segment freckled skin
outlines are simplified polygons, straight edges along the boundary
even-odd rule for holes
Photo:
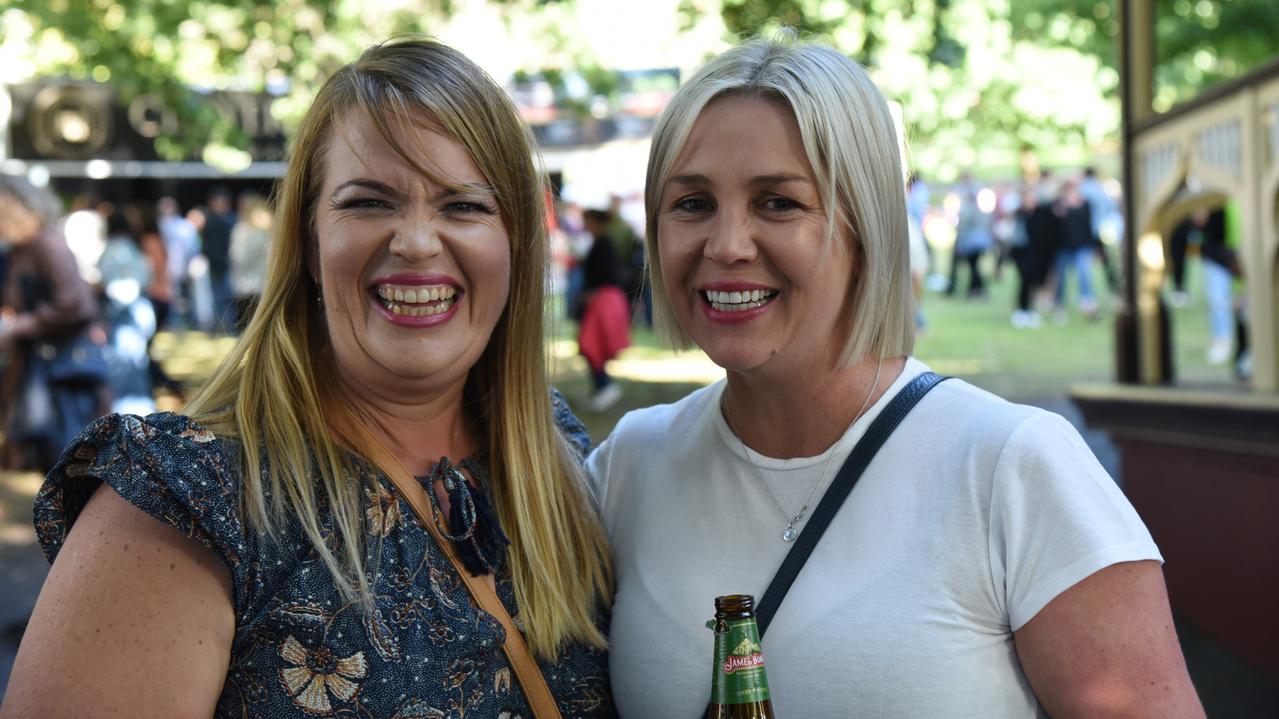
[[[19,648],[0,717],[83,717],[90,706],[93,714],[137,717],[208,716],[216,704],[228,669],[235,623],[229,573],[215,553],[131,505],[109,488],[101,489],[89,500],[51,569]],[[197,643],[174,640],[186,634],[197,635]],[[74,691],[68,691],[68,677],[75,677]],[[106,536],[121,542],[113,549]],[[135,548],[133,553],[121,552],[124,546]]]

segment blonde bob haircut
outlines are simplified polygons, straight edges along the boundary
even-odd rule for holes
[[[855,262],[846,309],[853,321],[841,358],[842,364],[911,353],[914,340],[914,315],[910,281],[904,181],[896,129],[886,101],[862,67],[830,47],[784,40],[752,40],[711,60],[677,91],[655,125],[646,176],[646,244],[649,277],[653,288],[654,322],[660,335],[679,350],[691,347],[693,342],[676,320],[661,273],[658,226],[663,190],[696,120],[708,103],[725,96],[757,97],[781,103],[793,113],[828,216],[828,237],[847,242]]]
[[[543,352],[543,288],[546,264],[543,178],[534,163],[533,139],[507,95],[482,69],[453,49],[428,39],[403,37],[370,48],[355,62],[338,70],[322,87],[296,134],[286,173],[278,189],[274,234],[261,301],[237,344],[186,412],[216,434],[236,440],[242,448],[242,503],[251,526],[268,537],[293,515],[345,596],[371,604],[372,595],[364,564],[364,507],[360,465],[375,455],[368,447],[339,445],[325,418],[334,405],[350,409],[340,396],[317,289],[306,260],[315,250],[314,218],[328,149],[337,125],[356,113],[366,113],[384,139],[413,166],[429,176],[420,149],[403,145],[412,128],[427,122],[462,143],[494,191],[510,241],[512,275],[508,303],[480,359],[470,372],[464,399],[486,438],[491,488],[501,524],[511,541],[507,556],[528,644],[539,656],[553,660],[567,640],[603,647],[606,641],[595,620],[611,596],[611,573],[606,537],[585,493],[580,462],[554,422]],[[336,537],[324,536],[320,508],[327,502]]]

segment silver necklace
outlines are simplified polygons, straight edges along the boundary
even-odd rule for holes
[[[831,450],[823,464],[818,479],[805,502],[797,513],[790,517],[768,485],[751,455],[751,451],[745,444],[734,425],[727,402],[727,391],[721,398],[721,407],[726,423],[739,444],[754,476],[773,503],[782,519],[788,524],[780,536],[786,542],[793,542],[801,533],[797,526],[805,518],[818,489],[826,486],[830,480],[828,473],[832,460],[836,452]],[[866,410],[879,382],[883,362],[882,357],[878,363],[873,383],[862,405],[849,426],[856,423]]]

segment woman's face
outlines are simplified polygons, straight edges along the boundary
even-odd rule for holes
[[[709,102],[696,121],[662,191],[658,222],[658,245],[662,275],[671,304],[682,327],[712,360],[729,371],[795,378],[833,367],[849,335],[845,309],[853,263],[846,241],[837,236],[828,243],[826,213],[792,113],[777,101],[731,96]]]
[[[370,118],[354,111],[337,124],[328,145],[321,191],[316,203],[314,227],[316,238],[311,267],[322,287],[326,320],[340,378],[361,387],[379,387],[402,393],[416,386],[446,386],[462,382],[483,352],[508,300],[511,269],[510,243],[494,193],[462,145],[424,120],[399,130],[403,147],[421,149],[420,163],[453,188],[443,186],[420,174],[384,141]]]
[[[38,216],[12,197],[8,195],[0,193],[0,241],[16,244],[23,244],[33,239],[38,234],[40,223]]]

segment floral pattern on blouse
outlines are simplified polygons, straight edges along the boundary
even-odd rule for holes
[[[236,628],[227,676],[215,713],[216,717],[387,717],[407,719],[532,718],[531,712],[503,652],[504,628],[475,604],[458,574],[384,475],[367,468],[364,473],[366,569],[375,600],[371,610],[343,601],[327,570],[293,518],[275,541],[255,535],[241,518],[237,446],[221,440],[183,416],[163,412],[145,418],[112,414],[87,427],[72,443],[39,492],[35,506],[36,530],[47,557],[53,562],[79,512],[103,481],[140,509],[214,551],[231,571]],[[556,663],[539,662],[564,717],[614,717],[605,652],[577,645],[564,646]],[[583,456],[590,445],[584,429],[556,392],[554,404],[558,425]],[[501,560],[496,579],[498,595],[518,624],[519,619],[509,567]],[[322,534],[336,552],[342,542],[322,504]]]

